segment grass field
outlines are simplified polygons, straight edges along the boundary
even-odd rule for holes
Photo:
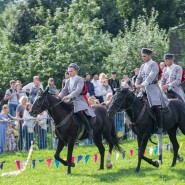
[[[17,176],[12,176],[0,177],[0,185],[17,185],[21,184],[26,185],[59,185],[57,184],[66,185],[79,185],[83,184],[87,185],[96,184],[108,185],[106,184],[115,185],[138,185],[142,184],[153,185],[153,184],[158,185],[164,184],[173,185],[185,185],[185,161],[181,162],[177,162],[177,165],[173,168],[170,167],[172,159],[172,155],[170,151],[166,151],[166,148],[164,148],[163,157],[163,163],[158,169],[148,164],[143,160],[141,166],[141,170],[138,174],[134,172],[137,162],[137,144],[135,140],[127,141],[123,140],[121,144],[122,148],[126,151],[126,156],[123,160],[121,154],[116,161],[116,153],[113,151],[112,155],[113,169],[98,170],[99,166],[99,154],[97,163],[95,163],[93,158],[94,154],[98,153],[97,149],[94,145],[90,146],[79,146],[75,147],[73,156],[77,159],[78,154],[84,156],[89,154],[90,156],[88,163],[86,165],[84,158],[78,163],[75,159],[76,167],[72,169],[72,174],[67,176],[66,172],[67,168],[61,165],[57,169],[53,160],[50,168],[48,170],[46,160],[47,158],[51,157],[53,159],[54,151],[52,150],[33,150],[32,156],[31,160],[36,159],[36,167],[33,169],[30,162],[29,163],[26,170],[22,173]],[[13,171],[17,169],[15,162],[15,160],[26,160],[27,156],[27,152],[13,152],[15,153],[1,154],[0,161],[5,160],[4,168],[0,172],[1,173],[6,172]],[[147,148],[146,152],[146,156],[149,156],[149,147],[156,147],[149,142]],[[185,142],[184,142],[181,149],[180,153],[185,157]],[[178,138],[178,142],[182,142],[185,140],[185,136],[179,134]],[[169,140],[167,136],[164,136],[164,144],[168,144]],[[67,149],[65,148],[62,153],[63,159],[66,155]],[[157,159],[157,154],[152,153],[151,159]],[[134,153],[132,157],[130,157],[129,150],[133,149]],[[38,160],[42,158],[46,159],[44,161],[40,163]],[[154,141],[157,141],[156,138],[153,138]],[[107,151],[107,145],[106,148]]]

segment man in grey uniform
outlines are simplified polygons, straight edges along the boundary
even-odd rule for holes
[[[182,87],[180,85],[182,78],[182,72],[183,74],[182,68],[181,66],[174,64],[174,58],[175,60],[174,54],[165,54],[164,56],[164,60],[167,67],[164,68],[163,71],[161,82],[161,87],[164,92],[171,95],[172,98],[176,98],[182,101],[183,102],[185,102],[185,96]]]
[[[148,101],[150,106],[154,113],[156,118],[156,123],[157,123],[155,131],[157,134],[161,134],[163,129],[162,128],[162,117],[161,108],[164,108],[168,106],[168,103],[165,99],[162,94],[162,92],[158,84],[159,68],[159,67],[156,62],[152,60],[152,50],[147,48],[143,48],[141,51],[142,58],[144,62],[145,63],[141,65],[139,74],[137,77],[135,84],[136,88],[142,89],[145,93],[146,91]]]
[[[70,78],[67,80],[65,85],[61,92],[60,92],[59,96],[64,102],[72,101],[74,105],[74,112],[83,124],[85,124],[85,126],[88,131],[89,139],[92,139],[93,134],[88,120],[85,114],[92,119],[91,120],[91,121],[95,121],[96,116],[93,110],[88,104],[88,103],[84,97],[83,95],[84,81],[81,77],[77,75],[80,68],[79,67],[76,63],[72,63],[68,66],[68,70]]]

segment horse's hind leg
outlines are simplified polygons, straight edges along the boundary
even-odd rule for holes
[[[174,149],[173,155],[173,159],[171,167],[172,165],[172,167],[175,166],[178,155],[179,144],[178,143],[176,136],[177,126],[176,126],[171,129],[167,131],[169,135],[170,140],[173,146],[173,151]]]
[[[54,156],[56,160],[60,161],[64,166],[67,166],[67,161],[66,161],[61,158],[60,157],[60,153],[65,145],[65,142],[59,139],[56,151]]]
[[[95,134],[94,135],[94,142],[95,144],[98,148],[100,155],[101,159],[100,160],[100,169],[104,169],[104,159],[105,149],[102,143],[102,141],[101,134],[99,133]]]
[[[163,147],[162,142],[162,134],[156,134],[158,141],[158,150],[159,148],[158,153],[158,160],[161,165],[162,163],[162,152],[163,148],[161,147]]]

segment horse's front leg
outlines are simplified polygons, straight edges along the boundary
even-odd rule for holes
[[[158,141],[158,150],[159,148],[158,153],[158,160],[161,165],[162,163],[162,152],[163,148],[162,143],[162,134],[156,134]]]
[[[72,154],[75,142],[75,138],[69,138],[68,141],[68,148],[67,161],[68,167],[67,174],[70,174],[71,172],[71,166],[74,167],[75,165],[73,161],[72,163]]]
[[[140,168],[142,156],[141,158],[140,156],[141,142],[142,140],[140,136],[138,136],[137,139],[139,151],[138,152],[138,163],[135,171],[138,172],[140,171]]]
[[[56,151],[54,156],[56,160],[60,161],[64,166],[67,166],[67,161],[66,161],[61,158],[60,157],[60,153],[65,145],[65,142],[63,140],[59,139],[58,142]]]

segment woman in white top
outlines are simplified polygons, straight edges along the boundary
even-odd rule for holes
[[[28,150],[29,150],[29,149],[31,145],[31,141],[35,140],[34,139],[34,132],[35,118],[30,115],[29,112],[31,108],[32,104],[31,103],[27,103],[26,108],[23,115],[24,122],[23,125],[23,136],[25,139],[25,149]]]
[[[102,82],[102,90],[104,102],[108,101],[107,100],[107,96],[108,94],[112,94],[113,93],[111,88],[109,84],[108,83],[108,79],[104,79]]]

